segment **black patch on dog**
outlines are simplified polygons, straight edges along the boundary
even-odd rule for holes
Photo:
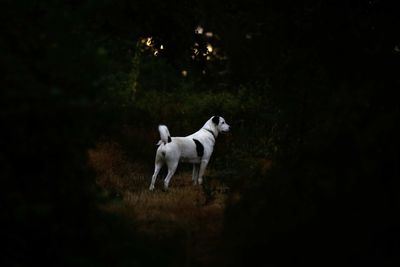
[[[219,124],[220,118],[219,116],[215,116],[212,118],[212,122],[217,125]]]
[[[204,155],[204,147],[201,143],[201,142],[196,139],[193,139],[194,143],[195,141],[197,154],[200,158],[201,157]]]
[[[163,152],[160,153],[165,157],[166,154],[164,150]]]
[[[170,136],[168,136],[168,142],[169,144],[172,140]]]

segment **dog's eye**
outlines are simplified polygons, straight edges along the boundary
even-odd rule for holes
[[[223,125],[225,122],[222,122]]]

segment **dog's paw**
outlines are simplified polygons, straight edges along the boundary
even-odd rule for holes
[[[154,190],[154,185],[150,185],[149,190],[152,191]]]
[[[166,193],[170,192],[169,191],[169,188],[167,187],[163,187],[162,191]]]

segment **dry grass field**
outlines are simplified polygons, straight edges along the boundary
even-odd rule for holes
[[[178,262],[173,265],[194,266],[201,266],[211,264],[216,264],[219,259],[219,254],[224,212],[228,189],[222,184],[216,181],[209,182],[204,186],[192,186],[191,181],[191,173],[186,171],[177,173],[173,178],[169,192],[162,191],[162,176],[158,179],[155,191],[151,192],[148,189],[151,173],[147,173],[142,166],[128,161],[123,155],[119,146],[111,143],[104,143],[89,151],[89,160],[97,175],[97,184],[106,194],[114,196],[115,201],[108,201],[100,208],[107,212],[121,217],[131,222],[136,231],[161,250],[166,249],[169,253],[173,253]]]

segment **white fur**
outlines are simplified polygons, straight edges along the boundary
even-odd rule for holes
[[[216,119],[212,119],[219,116],[213,116],[208,120],[200,130],[186,137],[172,137],[170,142],[167,141],[170,136],[168,128],[164,125],[159,126],[160,137],[161,139],[158,143],[159,146],[156,153],[155,164],[155,169],[149,189],[154,191],[154,185],[158,174],[163,165],[166,164],[168,168],[168,173],[164,181],[164,189],[167,190],[170,181],[175,172],[179,162],[187,162],[193,164],[193,172],[192,179],[194,184],[201,184],[203,180],[203,176],[208,163],[213,151],[215,140],[220,132],[229,132],[230,126],[226,124],[224,118],[219,117],[218,124],[215,123]],[[204,153],[202,157],[199,157],[196,148],[196,144],[193,139],[197,140],[204,146]]]
[[[166,144],[168,141],[168,137],[170,137],[170,134],[168,129],[167,126],[163,125],[159,125],[158,129],[159,129],[160,136],[161,140],[159,141],[158,145],[162,145],[160,144],[162,143]]]

